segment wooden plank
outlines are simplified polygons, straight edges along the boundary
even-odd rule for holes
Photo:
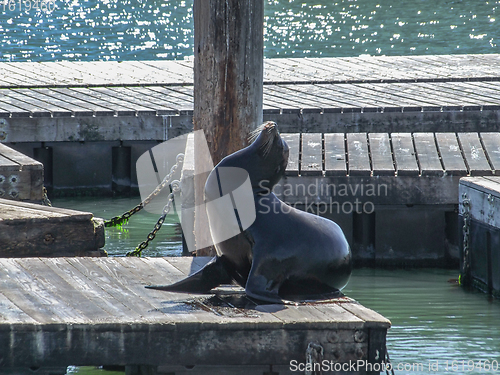
[[[122,89],[102,88],[91,88],[90,91],[96,93],[101,100],[119,104],[124,107],[129,108],[135,112],[133,113],[142,113],[152,115],[156,115],[156,111],[152,108],[144,104],[140,104],[129,95],[121,90],[127,90],[126,88]]]
[[[376,84],[365,83],[361,84],[356,84],[356,86],[364,87],[379,95],[384,95],[387,101],[392,101],[392,107],[421,107],[424,105],[431,105],[428,103],[424,103],[418,98],[413,97],[394,89],[393,84],[388,84],[378,83]]]
[[[54,295],[54,300],[61,301],[71,301],[71,306],[66,306],[76,312],[88,321],[92,320],[97,316],[106,321],[113,321],[114,317],[88,299],[85,293],[82,293],[76,289],[63,278],[53,271],[37,258],[26,258],[21,260],[18,259],[14,260],[18,267],[22,268],[35,280],[39,288]],[[63,309],[67,307],[63,305]]]
[[[76,92],[75,95],[84,95],[91,98],[96,102],[99,106],[111,109],[119,116],[136,116],[136,111],[131,104],[122,100],[115,98],[97,90],[88,88],[80,88],[71,88],[71,90]]]
[[[310,96],[308,92],[304,92],[304,90],[298,90],[294,89],[294,85],[266,85],[266,94],[268,94],[271,89],[275,97],[279,95],[288,100],[292,100],[299,105],[299,108],[304,108],[316,110],[322,108],[320,101],[316,100]]]
[[[19,108],[18,112],[29,113],[30,116],[37,117],[50,117],[51,113],[50,109],[45,108],[40,105],[41,103],[34,104],[32,100],[23,96],[20,96],[10,90],[5,90],[5,92],[0,92],[0,102],[2,105],[6,105]],[[70,111],[66,113],[70,116]],[[61,108],[57,108],[58,111]]]
[[[479,95],[471,90],[467,90],[461,82],[434,82],[427,84],[430,86],[437,92],[448,97],[454,98],[457,102],[458,100],[462,106],[469,104],[472,105],[482,105],[489,104],[483,96]]]
[[[2,293],[30,316],[34,319],[41,323],[84,323],[89,321],[86,317],[67,304],[55,295],[47,290],[46,286],[34,276],[23,268],[13,259],[2,259]]]
[[[362,305],[358,303],[347,303],[345,304],[341,304],[342,309],[343,308],[365,322],[365,326],[370,327],[379,327],[388,328],[391,326],[391,322],[387,319],[378,313],[372,310],[368,309]]]
[[[55,98],[48,96],[43,93],[43,88],[41,93],[34,89],[10,89],[9,95],[30,103],[32,103],[50,112],[52,116],[74,116],[75,114],[92,115],[90,111]]]
[[[38,100],[42,103],[48,103],[59,106],[71,112],[73,116],[91,116],[95,113],[92,109],[94,105],[84,101],[83,102],[71,96],[68,96],[64,93],[44,88],[35,88],[28,90],[22,90],[23,94],[31,96],[33,99]]]
[[[325,133],[324,136],[325,160],[325,176],[346,176],[347,174],[346,152],[345,147],[345,137],[344,133]]]
[[[469,174],[472,176],[479,175],[491,175],[492,171],[485,154],[481,143],[479,138],[478,133],[458,133],[458,139],[462,149],[465,160],[469,170]]]
[[[489,161],[493,169],[493,173],[498,174],[500,171],[500,133],[494,132],[489,133],[485,131],[484,133],[480,133],[480,137]]]
[[[279,109],[302,109],[304,106],[304,101],[297,97],[292,96],[288,96],[280,90],[275,90],[276,86],[272,85],[267,85],[264,94],[264,99],[273,105],[279,105]]]
[[[342,101],[347,103],[351,106],[360,108],[371,107],[384,107],[383,103],[376,97],[364,97],[357,94],[353,87],[349,84],[318,84],[314,85],[328,91],[327,95],[336,98],[336,100]]]
[[[369,133],[368,136],[369,140],[371,161],[372,161],[373,172],[373,176],[390,175],[394,176],[395,172],[393,159],[389,136],[387,133]]]
[[[461,88],[468,93],[475,95],[481,96],[486,104],[496,106],[500,106],[500,88],[497,82],[461,82],[460,84]]]
[[[156,110],[158,114],[165,115],[173,115],[178,114],[178,112],[175,105],[169,104],[166,100],[158,98],[147,94],[152,92],[146,88],[140,87],[141,88],[135,87],[128,87],[128,92],[136,98],[136,100],[141,100],[145,101],[151,105]]]
[[[102,220],[93,219],[93,215],[89,213],[44,206],[36,204],[0,199],[0,243],[2,243],[0,257],[19,257],[64,255],[68,256],[83,255],[102,255],[98,248],[104,246],[104,229]]]
[[[443,164],[445,171],[446,175],[463,176],[468,174],[467,166],[465,164],[457,138],[455,133],[436,133],[435,135],[441,160]]]
[[[367,137],[366,133],[347,133],[346,137],[347,139],[348,168],[350,176],[370,176],[371,172],[370,160],[368,152]]]
[[[65,88],[53,88],[49,90],[51,93],[55,93],[66,100],[71,101],[75,103],[79,103],[90,111],[95,115],[113,115],[115,111],[111,106],[107,105],[99,105],[102,103],[97,103],[95,98],[91,96],[86,94],[85,91],[77,91],[73,89]]]
[[[286,170],[286,176],[295,176],[299,174],[299,163],[300,141],[300,134],[298,133],[291,134],[290,132],[281,134],[282,139],[286,142],[289,148],[289,155],[288,162]]]
[[[112,297],[115,302],[143,316],[142,319],[146,321],[150,321],[155,319],[155,315],[158,317],[164,315],[157,312],[157,303],[149,301],[147,297],[145,298],[121,283],[123,278],[116,280],[111,270],[111,275],[108,267],[101,268],[99,263],[94,261],[90,258],[67,258],[68,263],[88,279],[96,282]],[[152,312],[148,316],[144,316],[146,311]]]
[[[391,140],[393,148],[395,164],[396,168],[396,172],[398,176],[419,176],[419,170],[416,159],[416,154],[414,148],[412,137],[411,133],[391,133]]]
[[[14,162],[19,165],[19,170],[43,170],[43,164],[5,145],[0,143],[0,155]]]
[[[296,84],[292,85],[286,85],[290,91],[295,91],[298,95],[307,96],[308,101],[312,101],[317,103],[320,108],[336,108],[351,107],[354,105],[347,101],[338,100],[340,98],[333,96],[327,86],[320,86],[313,84]],[[264,86],[264,92],[266,92],[269,85]]]
[[[47,267],[47,272],[49,270],[63,279],[78,293],[84,294],[91,302],[102,309],[105,313],[92,317],[98,321],[101,321],[101,315],[114,317],[112,321],[116,323],[121,321],[132,322],[137,322],[142,320],[143,315],[114,300],[112,296],[103,285],[93,279],[88,278],[67,262],[67,258],[41,258],[37,260]]]
[[[422,176],[442,176],[444,173],[443,167],[442,167],[433,133],[413,133],[413,137],[417,154],[417,157],[420,168],[420,172]]]
[[[177,110],[184,111],[192,111],[193,109],[194,98],[193,97],[193,91],[192,87],[147,87],[147,89],[153,91],[156,98],[163,98],[167,102],[174,105]]]
[[[43,67],[37,66],[37,63],[28,62],[20,63],[14,63],[8,62],[3,64],[5,75],[12,79],[16,80],[12,84],[12,86],[28,85],[35,86],[39,86],[52,84],[55,80],[53,76],[53,79],[45,77],[44,71],[46,68],[44,65]]]
[[[0,100],[1,116],[7,118],[11,117],[30,116],[31,112],[28,110],[23,109],[24,105],[23,104],[25,103],[21,103],[21,106],[17,106],[7,97],[0,95]]]
[[[237,291],[211,296],[192,295],[145,289],[144,284],[148,282],[175,281],[203,264],[208,259],[176,258],[176,268],[169,263],[173,258],[59,258],[41,259],[31,258],[26,260],[0,259],[0,306],[7,308],[0,321],[0,330],[10,334],[0,335],[0,348],[6,361],[3,366],[21,367],[28,363],[78,363],[84,365],[103,363],[179,365],[234,365],[240,363],[287,365],[290,354],[294,357],[304,353],[304,342],[319,342],[325,349],[325,359],[341,361],[358,360],[360,353],[366,358],[371,342],[371,328],[385,331],[391,324],[386,319],[346,298],[316,303],[311,302],[294,305],[253,304]],[[263,350],[249,351],[248,345],[257,345]],[[152,342],[169,342],[173,345],[147,345]],[[334,348],[341,350],[341,356],[331,357]],[[287,345],[276,345],[286,335]],[[207,342],[212,346],[217,350],[207,349]],[[166,360],[158,362],[158,357]]]
[[[300,174],[304,176],[321,176],[323,171],[323,148],[322,133],[302,133],[302,155],[300,167]]]
[[[7,322],[11,324],[32,324],[37,321],[27,314],[19,307],[10,300],[3,294],[0,291],[0,324]],[[5,286],[0,279],[0,285],[2,288]]]

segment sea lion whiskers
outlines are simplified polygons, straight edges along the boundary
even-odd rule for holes
[[[262,132],[270,133],[276,130],[276,123],[271,121],[262,124],[258,128],[251,132],[248,138],[251,143],[255,142],[255,141]],[[264,157],[267,157],[272,148],[274,139],[273,137],[267,136],[264,142],[260,147],[262,151]]]

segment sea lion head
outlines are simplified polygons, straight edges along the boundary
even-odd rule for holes
[[[288,160],[289,148],[285,141],[280,136],[276,123],[270,121],[265,123],[252,132],[249,138],[252,142],[248,149],[256,155],[252,159],[254,165],[250,174],[253,188],[269,192],[279,181],[284,175]]]

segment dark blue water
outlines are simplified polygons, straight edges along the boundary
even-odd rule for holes
[[[419,0],[407,1],[357,0],[320,1],[294,0],[266,0],[264,29],[265,41],[265,56],[269,58],[287,56],[357,56],[362,54],[381,55],[497,53],[500,34],[500,1],[475,0],[471,1]],[[0,0],[0,61],[112,60],[185,59],[193,56],[193,23],[192,0]]]

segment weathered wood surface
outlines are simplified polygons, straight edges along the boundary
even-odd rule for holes
[[[492,110],[500,110],[500,82],[492,81],[489,87],[476,87],[478,92],[489,93],[491,97],[483,96],[475,98],[467,91],[470,87],[468,83],[460,82],[445,82],[436,87],[434,83],[420,86],[415,90],[416,83],[382,83],[374,84],[330,83],[320,84],[316,83],[286,84],[286,93],[280,85],[265,84],[263,90],[263,106],[265,115],[282,114],[287,112],[324,114],[331,112],[346,112],[363,113],[367,117],[370,113],[397,112],[454,112]],[[129,87],[111,87],[107,86],[91,88],[70,87],[24,88],[20,89],[0,88],[0,116],[5,118],[16,117],[54,118],[108,116],[129,116],[133,115],[150,116],[174,116],[183,114],[192,115],[194,106],[194,95],[193,86],[148,86],[142,82],[143,88]],[[456,90],[457,96],[451,104],[448,98],[447,90]],[[381,100],[383,96],[391,96],[391,99]],[[436,94],[434,99],[428,99]]]
[[[194,107],[193,118],[194,130],[203,130],[214,165],[218,163],[226,156],[248,145],[248,134],[263,122],[263,36],[264,0],[245,2],[237,0],[195,0],[193,5],[194,27]],[[206,181],[206,175],[202,175],[201,171],[205,171],[206,155],[201,155],[195,146],[195,203],[200,206],[204,199],[204,188]],[[194,227],[197,239],[206,236],[206,231],[208,219],[204,211],[196,210]],[[214,255],[214,249],[206,249],[198,248],[197,255]]]
[[[500,201],[500,176],[484,176],[482,177],[465,177],[460,179],[459,192],[460,190],[460,214],[463,214],[464,210],[463,203],[464,199],[469,199],[471,203],[470,208],[470,212],[471,218],[479,222],[496,228],[500,228],[500,211],[499,207]]]
[[[93,214],[89,213],[53,207],[49,207],[36,204],[0,199],[0,257],[28,257],[67,256],[101,256],[105,254],[100,250],[104,245],[104,229],[102,219],[93,218]]]
[[[416,133],[327,133],[323,135],[325,141],[322,143],[322,134],[284,133],[282,135],[289,145],[291,162],[287,168],[287,175],[294,175],[299,169],[302,176],[316,175],[371,176],[435,176],[488,175],[495,174],[500,163],[500,133]],[[299,151],[299,138],[303,140]],[[325,163],[321,163],[323,153],[325,158]],[[323,143],[323,150],[318,149]]]
[[[203,258],[27,258],[23,259],[0,259],[0,303],[1,308],[0,330],[5,334],[0,334],[0,372],[15,368],[74,365],[164,365],[175,366],[198,365],[289,365],[291,358],[303,362],[308,344],[313,341],[323,346],[325,359],[340,362],[363,359],[378,363],[383,357],[386,331],[391,324],[387,319],[346,297],[322,303],[311,303],[292,305],[260,305],[246,298],[239,288],[222,288],[218,297],[171,293],[145,289],[144,285],[173,282],[200,268],[208,259]]]
[[[500,78],[498,74],[499,54],[486,55],[466,55],[290,59],[264,59],[264,72],[263,103],[252,107],[263,108],[263,121],[272,120],[278,122],[282,130],[317,133],[338,132],[401,132],[418,130],[424,132],[451,131],[500,131]],[[126,140],[162,140],[191,130],[194,104],[193,61],[133,61],[127,62],[58,62],[36,63],[0,63],[0,141],[13,142],[35,142]],[[261,82],[251,66],[246,66],[246,74],[256,82]],[[167,124],[162,124],[162,116],[167,117]],[[250,48],[250,44],[240,43]]]
[[[289,159],[286,171],[286,177],[275,190],[279,196],[287,188],[295,193],[282,197],[287,202],[293,204],[300,202],[304,203],[306,197],[312,198],[307,190],[292,188],[294,185],[315,186],[313,195],[318,202],[328,201],[331,196],[340,202],[352,200],[354,196],[364,202],[369,201],[375,204],[391,205],[404,204],[458,204],[458,184],[461,176],[490,175],[498,173],[497,167],[500,153],[500,133],[417,133],[331,133],[319,134],[281,133],[282,137],[289,145]],[[347,186],[383,187],[382,194],[372,191],[366,195],[360,188],[351,192],[340,193],[335,190]],[[473,145],[465,144],[469,149],[464,150],[464,142],[457,142],[459,138],[475,140]],[[482,159],[479,165],[478,154]],[[481,169],[473,169],[477,166]]]
[[[461,55],[417,56],[369,56],[334,58],[287,58],[265,59],[264,82],[357,82],[440,82],[454,79],[466,81],[486,81],[498,79],[499,54],[475,55]],[[168,61],[161,61],[85,62],[45,62],[41,63],[7,62],[0,62],[1,80],[0,88],[26,88],[47,86],[56,87],[129,86],[148,85],[167,85],[171,86],[190,85],[193,81],[193,60],[180,60]]]
[[[240,149],[248,143],[247,137],[250,131],[262,123],[263,51],[263,32],[264,4],[262,0],[249,2],[210,0],[195,0],[193,9],[195,34],[194,77],[194,112],[193,121],[195,130],[203,129],[205,133],[214,164],[218,163],[223,157]]]
[[[43,165],[39,162],[5,145],[0,143],[0,198],[16,200],[20,200],[41,201],[43,197]]]

